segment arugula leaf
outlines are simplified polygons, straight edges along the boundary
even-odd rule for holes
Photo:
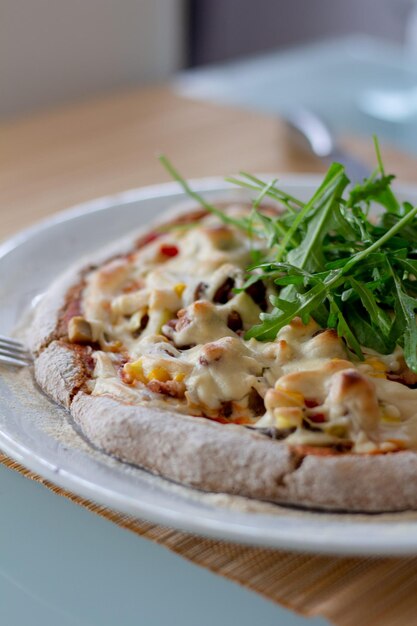
[[[247,278],[239,293],[261,279],[268,287],[272,309],[260,314],[259,323],[246,332],[245,339],[255,338],[261,341],[273,341],[281,329],[297,316],[306,324],[311,317],[322,327],[333,327],[358,359],[364,358],[362,348],[369,348],[386,355],[398,345],[403,346],[406,364],[417,374],[417,207],[398,200],[392,186],[394,176],[385,172],[378,141],[374,138],[377,167],[369,177],[349,190],[347,177],[343,165],[336,163],[332,164],[319,187],[307,202],[301,201],[278,187],[278,180],[266,181],[246,172],[227,180],[254,193],[253,208],[248,217],[234,218],[208,202],[192,189],[164,156],[160,161],[187,194],[229,226],[243,230],[251,240],[265,240],[267,249],[252,248],[252,263],[247,269]],[[262,203],[267,197],[279,203],[284,210],[276,215],[263,212]],[[369,216],[372,205],[380,207],[376,217]]]
[[[284,205],[292,214],[297,209],[303,208],[304,203],[298,199],[282,190],[276,188],[276,180],[273,185],[269,187],[266,195],[276,201],[278,201]],[[226,177],[225,181],[241,187],[258,191],[266,187],[267,183],[259,178],[245,172],[240,172],[240,174],[245,180],[241,180],[235,177]]]
[[[318,211],[310,220],[307,227],[305,236],[299,246],[291,250],[288,254],[288,262],[297,267],[311,271],[318,271],[324,268],[325,262],[322,247],[322,243],[326,234],[330,229],[333,223],[334,205],[336,191],[328,198],[321,211]],[[285,247],[285,238],[281,245],[281,249]]]
[[[255,326],[246,333],[245,338],[255,338],[261,341],[268,341],[275,337],[281,328],[290,323],[295,317],[299,317],[304,320],[308,319],[309,314],[314,317],[315,308],[316,310],[326,298],[330,288],[340,282],[341,275],[340,271],[331,275],[327,281],[318,283],[305,294],[297,294],[297,300],[291,301],[272,296],[271,301],[274,306],[272,313],[265,313],[261,314],[261,319],[263,323]]]
[[[377,202],[388,210],[394,212],[398,210],[399,204],[392,192],[390,186],[395,177],[391,175],[389,176],[383,176],[375,180],[369,179],[362,184],[356,185],[352,190],[347,201],[348,205],[353,206],[363,203],[368,207],[372,201]]]
[[[417,278],[417,260],[410,259],[408,258],[404,259],[397,256],[395,260],[398,265],[399,265],[407,271],[407,273],[415,278]]]
[[[352,332],[360,346],[365,346],[372,349],[381,354],[387,354],[391,352],[395,346],[389,340],[385,340],[381,334],[374,328],[358,310],[357,306],[353,305],[350,305],[344,309],[346,317]]]
[[[416,321],[417,299],[410,296],[404,292],[400,280],[395,273],[393,275],[397,298],[395,305],[395,309],[397,321],[401,326],[402,330],[401,343],[403,344],[405,361],[412,371],[417,372],[417,325]]]
[[[337,324],[336,328],[339,336],[344,339],[348,347],[352,349],[356,355],[360,360],[365,360],[362,351],[361,346],[355,334],[350,327],[348,322],[345,318],[341,310],[336,303],[335,299],[332,296],[330,300],[331,304],[330,313],[334,315],[337,320]]]
[[[171,175],[180,185],[186,194],[193,199],[209,212],[214,214],[223,222],[237,227],[246,231],[249,229],[249,220],[246,218],[237,219],[231,217],[213,205],[209,203],[200,195],[191,189],[185,180],[174,167],[167,157],[163,155],[159,155],[159,161]]]
[[[280,245],[279,241],[281,236],[285,236],[286,230],[279,221],[268,216],[258,211],[255,205],[252,211],[252,221],[255,222],[257,221],[263,229],[263,233],[260,235],[267,239],[267,244],[268,248],[272,248],[276,245]]]
[[[285,250],[291,238],[303,222],[308,218],[310,213],[317,211],[317,222],[313,224],[308,234],[307,241],[303,246],[303,249],[298,248],[298,253],[294,253],[300,262],[294,264],[302,268],[309,254],[315,249],[315,243],[321,243],[322,239],[323,231],[326,227],[336,194],[341,192],[348,185],[348,180],[344,172],[344,167],[337,163],[332,163],[325,178],[310,200],[299,212],[294,219],[291,227],[281,243],[281,249]],[[276,260],[281,260],[283,254],[279,254]],[[321,207],[324,207],[322,213],[318,211]]]
[[[359,297],[364,307],[368,313],[372,323],[376,327],[380,327],[382,334],[386,337],[388,337],[391,326],[391,322],[387,313],[382,309],[378,305],[372,291],[368,289],[367,285],[358,281],[350,276],[349,281],[353,289]]]

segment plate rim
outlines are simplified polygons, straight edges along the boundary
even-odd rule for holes
[[[374,536],[370,545],[362,535],[356,537],[354,543],[344,543],[338,535],[346,524],[357,530],[363,526],[367,536],[372,526],[372,522],[345,520],[341,522],[327,520],[330,513],[326,513],[326,528],[331,527],[335,532],[331,537],[327,531],[325,537],[299,536],[299,531],[295,532],[290,527],[286,534],[281,527],[278,534],[256,534],[256,528],[246,525],[240,528],[238,522],[221,520],[202,515],[191,519],[185,514],[169,508],[135,502],[134,507],[130,497],[105,488],[56,466],[0,431],[0,444],[4,452],[17,462],[62,488],[117,511],[160,524],[164,524],[177,529],[199,535],[254,546],[258,546],[319,554],[350,555],[396,556],[417,554],[417,521],[398,520],[405,532],[389,537],[380,532],[380,540]],[[38,234],[57,224],[63,223],[84,215],[151,198],[175,196],[178,201],[186,198],[176,182],[165,182],[131,189],[82,202],[42,219],[13,235],[0,243],[0,263],[5,256]],[[226,183],[222,177],[217,176],[189,180],[190,185],[200,192],[220,192],[235,189],[233,185]],[[284,173],[279,179],[283,185],[311,186],[322,180],[321,174]],[[401,193],[409,192],[417,196],[417,186],[409,184],[397,184],[396,188]],[[379,530],[388,528],[396,522],[387,522],[376,526]],[[261,173],[260,177],[271,179],[277,175]],[[313,519],[305,522],[311,526]],[[252,515],[266,515],[261,512]]]

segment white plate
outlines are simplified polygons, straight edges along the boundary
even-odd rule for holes
[[[231,498],[208,494],[177,486],[143,471],[118,462],[90,448],[68,423],[65,411],[52,403],[34,386],[29,370],[13,371],[2,367],[0,371],[0,447],[5,453],[63,488],[117,510],[179,529],[205,535],[249,544],[316,552],[346,554],[417,554],[417,514],[409,513],[374,516],[312,513],[266,504],[258,504],[236,497]],[[8,334],[34,298],[43,292],[53,278],[79,257],[149,221],[157,214],[185,198],[176,184],[165,184],[131,191],[78,206],[23,232],[0,246],[0,332]],[[317,185],[319,179],[313,176],[284,176],[281,182],[288,192],[306,199]],[[193,182],[194,188],[205,193],[208,198],[237,194],[219,178]],[[417,188],[407,188],[406,198],[417,203]]]

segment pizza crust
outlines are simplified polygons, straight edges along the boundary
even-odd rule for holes
[[[82,268],[77,266],[76,268],[72,268],[55,282],[51,286],[48,291],[44,294],[34,312],[31,323],[25,335],[26,343],[33,354],[39,354],[41,350],[57,337],[57,329],[59,322],[60,313],[66,302],[67,295],[70,289],[82,280]]]
[[[74,395],[82,386],[85,380],[85,373],[80,358],[76,353],[63,343],[55,340],[46,347],[35,360],[34,367],[34,372],[35,378],[40,387],[52,398],[57,402],[69,409]]]
[[[80,392],[75,397],[70,409],[75,421],[90,441],[107,453],[176,482],[206,491],[218,493],[223,492],[283,504],[330,510],[367,512],[398,511],[417,508],[417,454],[410,452],[381,455],[299,456],[283,443],[270,440],[263,436],[234,425],[225,426],[200,418],[192,418],[152,408],[120,404],[110,397],[96,397]]]
[[[376,455],[343,454],[331,456],[301,455],[283,442],[275,441],[240,426],[219,424],[204,418],[196,418],[152,407],[123,404],[109,396],[92,396],[84,392],[86,376],[85,366],[79,354],[59,339],[57,329],[68,292],[81,281],[84,269],[130,249],[139,236],[150,231],[147,226],[136,233],[83,260],[56,281],[42,299],[36,310],[27,334],[27,342],[35,357],[35,378],[42,389],[57,402],[69,409],[77,425],[92,444],[123,461],[136,465],[173,481],[206,491],[239,495],[282,504],[337,511],[378,512],[417,509],[417,454],[411,451]],[[187,206],[167,213],[152,226],[187,213]]]
[[[328,456],[309,455],[304,457],[298,469],[285,477],[286,502],[312,508],[322,508],[330,510],[366,512],[403,511],[417,508],[417,454],[411,451],[374,455],[347,454]]]
[[[153,408],[121,404],[109,396],[95,396],[79,393],[75,397],[71,407],[72,416],[88,439],[101,449],[123,461],[137,465],[176,482],[207,491],[228,493],[275,501],[279,499],[280,486],[288,472],[293,471],[295,460],[288,447],[275,444],[272,440],[234,425],[226,427],[203,418],[195,418]]]

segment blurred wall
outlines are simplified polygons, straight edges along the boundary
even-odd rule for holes
[[[0,0],[0,117],[25,114],[37,109],[87,97],[93,94],[165,78],[183,65],[184,17],[184,0]]]
[[[277,49],[318,39],[334,37],[353,32],[365,33],[398,42],[403,40],[406,27],[406,21],[412,9],[416,4],[416,0],[189,0],[190,5],[191,39],[190,65],[196,65],[217,62],[272,49]]]

